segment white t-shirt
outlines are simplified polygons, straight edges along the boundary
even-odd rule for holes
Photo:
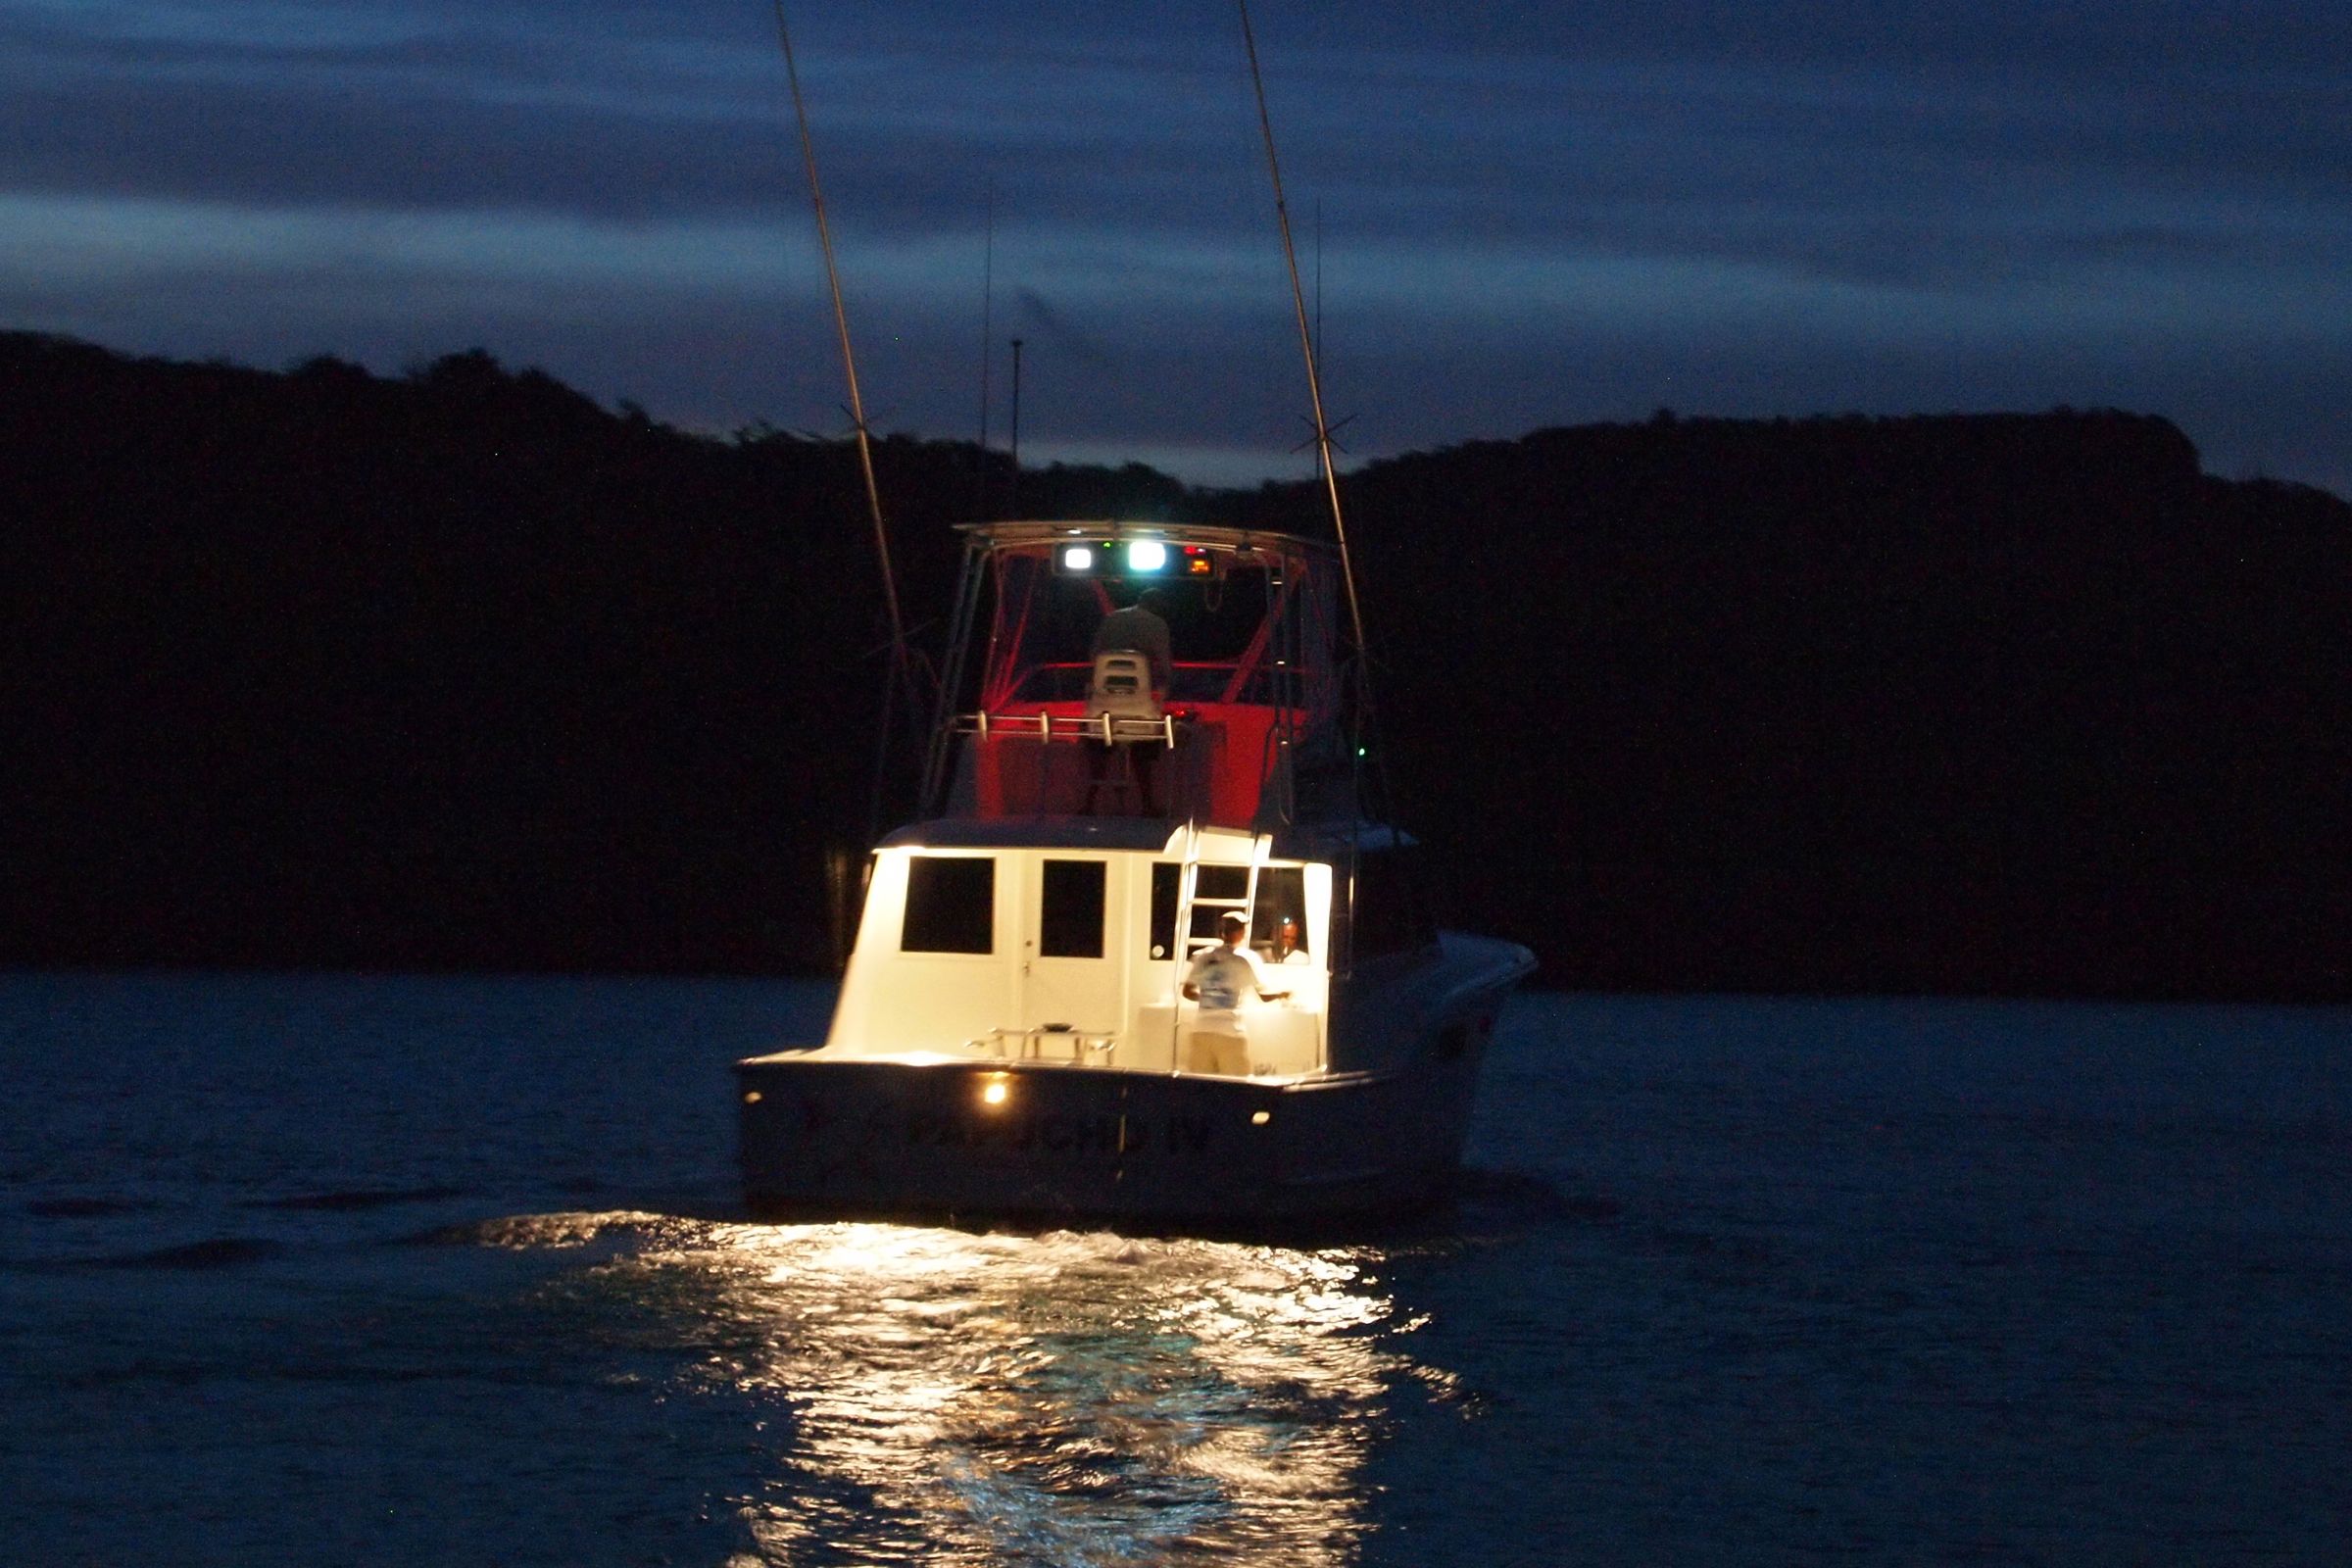
[[[1194,959],[1185,981],[1199,992],[1199,1008],[1195,1027],[1205,1032],[1245,1036],[1241,1010],[1245,995],[1269,989],[1258,957],[1246,946],[1237,949],[1219,945],[1204,951]]]

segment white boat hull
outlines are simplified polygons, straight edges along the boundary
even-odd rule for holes
[[[1358,1007],[1416,1006],[1409,1045],[1387,1070],[1313,1074],[1289,1081],[1128,1070],[1058,1062],[913,1062],[783,1053],[738,1063],[743,1173],[748,1205],[761,1217],[921,1217],[962,1222],[1137,1221],[1194,1228],[1352,1215],[1408,1213],[1442,1201],[1451,1193],[1488,1040],[1506,994],[1531,963],[1523,950],[1504,943],[1448,937],[1445,984],[1357,999]]]

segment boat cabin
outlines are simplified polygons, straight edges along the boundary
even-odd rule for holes
[[[1029,1062],[1164,1072],[1182,1069],[1193,1007],[1180,994],[1193,955],[1217,941],[1217,921],[1228,911],[1244,914],[1269,988],[1290,993],[1280,1004],[1247,1003],[1248,1076],[1290,1080],[1326,1068],[1334,869],[1327,861],[1280,857],[1273,837],[1242,830],[1190,827],[1132,817],[1065,823],[1060,829],[970,819],[934,821],[891,835],[874,857],[860,930],[827,1044],[828,1054],[897,1059]]]

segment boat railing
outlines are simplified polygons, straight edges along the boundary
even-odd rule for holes
[[[1117,1033],[1082,1030],[1069,1025],[1046,1025],[1018,1028],[997,1028],[966,1042],[967,1048],[1004,1060],[1065,1060],[1072,1063],[1108,1065],[1118,1043]]]
[[[1247,825],[1297,821],[1301,810],[1315,809],[1318,820],[1345,811],[1345,792],[1335,796],[1337,750],[1289,710],[1255,705],[1180,704],[1153,714],[1088,713],[1074,702],[1006,711],[981,709],[945,714],[938,733],[943,757],[953,761],[939,804],[944,814],[997,817],[1115,814]]]
[[[1176,746],[1179,715],[1171,711],[1154,718],[1044,712],[994,715],[984,710],[953,716],[954,733],[982,739],[1014,738],[1052,742],[1091,741],[1102,744],[1147,744],[1157,742],[1171,749]]]

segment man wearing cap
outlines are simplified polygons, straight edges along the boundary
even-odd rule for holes
[[[1200,1004],[1193,1033],[1189,1036],[1185,1071],[1240,1076],[1250,1072],[1242,1009],[1248,991],[1268,1003],[1288,998],[1290,992],[1266,990],[1266,978],[1257,957],[1243,942],[1248,927],[1240,913],[1228,911],[1219,918],[1219,944],[1202,952],[1193,961],[1182,987],[1183,997]]]

